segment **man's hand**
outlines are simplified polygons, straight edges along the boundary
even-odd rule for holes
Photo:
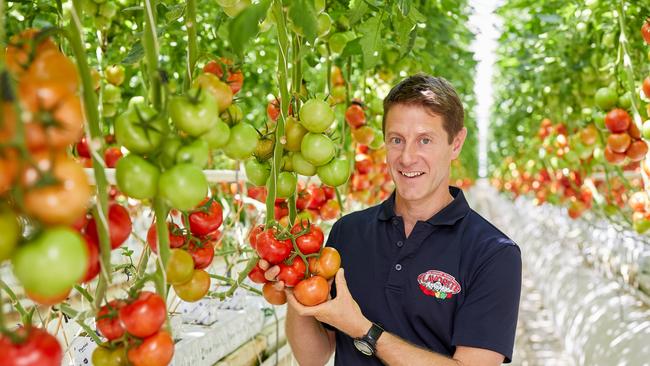
[[[277,277],[280,272],[280,266],[276,265],[271,266],[269,262],[263,259],[259,259],[258,265],[261,269],[265,271],[264,276],[267,281],[274,281],[273,286],[276,290],[281,291],[285,290],[284,281],[276,281]]]
[[[322,322],[329,324],[354,338],[363,337],[373,324],[364,317],[357,303],[352,297],[349,291],[344,275],[344,271],[342,268],[337,271],[335,279],[337,288],[337,297],[324,303],[310,307],[305,306],[299,303],[294,296],[291,289],[286,289],[288,302],[290,306],[294,308],[299,315],[304,316],[312,316]]]

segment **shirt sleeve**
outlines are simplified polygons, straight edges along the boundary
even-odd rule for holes
[[[467,291],[465,299],[457,311],[451,345],[481,348],[491,350],[502,354],[505,358],[505,364],[511,361],[517,322],[521,285],[521,255],[519,247],[513,244],[501,248],[483,263],[477,271]]]
[[[337,241],[339,240],[340,221],[337,221],[332,227],[329,233],[325,246],[335,248],[340,252],[338,245],[341,244]],[[334,282],[332,283],[330,294],[332,298],[336,297],[336,290]],[[326,323],[322,323],[325,329],[332,331],[336,331],[337,329]]]

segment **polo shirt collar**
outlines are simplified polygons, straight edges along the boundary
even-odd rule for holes
[[[428,223],[432,225],[452,225],[465,216],[469,212],[470,208],[466,200],[462,191],[458,187],[449,186],[449,191],[453,198],[452,202],[426,221]],[[389,198],[382,203],[379,212],[378,219],[382,221],[387,221],[397,216],[394,209],[395,203],[395,192],[393,192]]]

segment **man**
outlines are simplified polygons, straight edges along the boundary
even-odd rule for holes
[[[336,276],[332,299],[321,305],[306,307],[297,302],[289,290],[286,329],[288,339],[299,365],[324,365],[336,350],[336,365],[498,365],[511,359],[517,318],[521,281],[520,249],[508,238],[470,208],[460,190],[449,186],[450,163],[459,156],[467,133],[463,125],[464,111],[457,94],[446,80],[419,74],[404,80],[392,89],[384,101],[384,130],[389,171],[397,188],[392,196],[380,205],[346,215],[333,226],[327,244],[340,251],[343,266]],[[266,271],[269,278],[278,273],[276,267]]]

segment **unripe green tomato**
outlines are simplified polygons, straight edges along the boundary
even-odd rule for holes
[[[240,123],[231,128],[228,142],[223,148],[225,154],[230,158],[234,160],[242,160],[251,156],[257,146],[258,134],[254,127],[247,123]]]
[[[206,141],[211,149],[215,149],[223,147],[228,141],[230,136],[230,129],[228,125],[222,121],[218,121],[216,126],[204,134],[199,137]]]
[[[110,65],[110,66],[106,67],[105,72],[106,80],[111,84],[116,86],[120,86],[124,82],[125,78],[125,69],[121,64]]]
[[[615,89],[609,87],[605,87],[597,90],[595,97],[595,102],[597,106],[603,110],[608,110],[615,106],[618,100],[618,96]]]
[[[325,9],[326,5],[326,1],[324,0],[315,0],[314,2],[314,6],[317,14],[318,14],[322,13]]]
[[[282,157],[281,170],[283,171],[292,172],[294,171],[293,166],[293,156],[294,152],[288,152]]]
[[[210,155],[210,151],[209,147],[208,142],[202,139],[196,139],[187,145],[181,146],[177,152],[176,157],[176,163],[186,163],[194,165],[202,169],[206,167],[209,160]]]
[[[117,114],[117,110],[118,104],[108,103],[104,103],[102,106],[102,117],[104,117],[108,118],[113,117]]]
[[[84,14],[95,15],[98,11],[98,4],[97,4],[91,0],[82,0],[81,3],[82,10]]]
[[[135,154],[130,154],[118,160],[115,173],[118,187],[123,193],[132,198],[139,199],[151,199],[156,195],[158,188],[158,183],[160,172],[157,167],[143,158]]]
[[[164,168],[170,168],[176,164],[176,156],[178,151],[182,145],[182,141],[176,136],[172,136],[167,139],[162,143],[162,147],[160,156],[160,160]]]
[[[300,109],[299,114],[300,122],[308,131],[316,133],[322,133],[330,127],[335,118],[334,112],[327,102],[317,99],[309,99]]]
[[[117,5],[112,1],[108,1],[105,3],[100,5],[99,9],[99,13],[100,15],[109,19],[113,18],[116,14],[118,9]]]
[[[597,112],[594,116],[594,123],[596,127],[602,130],[606,130],[607,128],[605,122],[605,113],[601,112]]]
[[[291,196],[295,191],[297,183],[297,178],[295,173],[284,171],[278,174],[276,189],[277,197],[280,198],[287,198]]]
[[[226,123],[228,126],[232,126],[240,122],[243,118],[243,112],[240,106],[236,104],[231,104],[225,111],[221,113],[220,117],[222,121]]]
[[[346,183],[350,175],[350,163],[347,159],[343,158],[337,158],[325,165],[321,166],[317,168],[317,173],[322,183],[332,187],[336,187]]]
[[[37,296],[46,298],[60,295],[82,279],[86,271],[88,263],[88,250],[85,243],[80,234],[70,228],[60,226],[47,228],[34,239],[17,249],[12,258],[13,269],[16,277],[27,291]]]
[[[21,227],[15,214],[10,209],[0,209],[0,233],[2,233],[0,236],[0,262],[1,262],[10,257],[18,242],[18,240],[21,234]]]
[[[249,159],[245,164],[245,169],[247,178],[250,183],[256,186],[264,186],[269,178],[270,174],[271,167],[269,161],[260,162],[256,159]]]
[[[191,164],[179,164],[162,173],[159,180],[158,187],[159,194],[171,207],[182,211],[186,211],[194,208],[205,198],[208,192],[208,183],[206,178],[201,169]]]
[[[631,107],[632,103],[632,97],[630,92],[629,91],[621,95],[618,99],[618,106],[624,109],[628,109]]]
[[[301,152],[303,156],[308,162],[317,167],[327,163],[335,156],[335,147],[333,142],[326,136],[322,134],[309,132],[305,135],[301,144]]]
[[[300,152],[295,152],[292,157],[292,166],[294,171],[299,174],[305,176],[312,176],[316,174],[316,168],[304,158]]]
[[[109,28],[111,23],[111,19],[99,15],[94,18],[95,26],[100,30],[105,30]]]
[[[370,144],[368,145],[371,149],[376,150],[380,149],[384,144],[384,137],[383,133],[379,130],[375,130],[375,136]]]
[[[109,84],[105,84],[102,93],[102,101],[105,103],[110,103],[112,104],[121,102],[122,98],[121,97],[121,92],[120,88],[110,83]]]

